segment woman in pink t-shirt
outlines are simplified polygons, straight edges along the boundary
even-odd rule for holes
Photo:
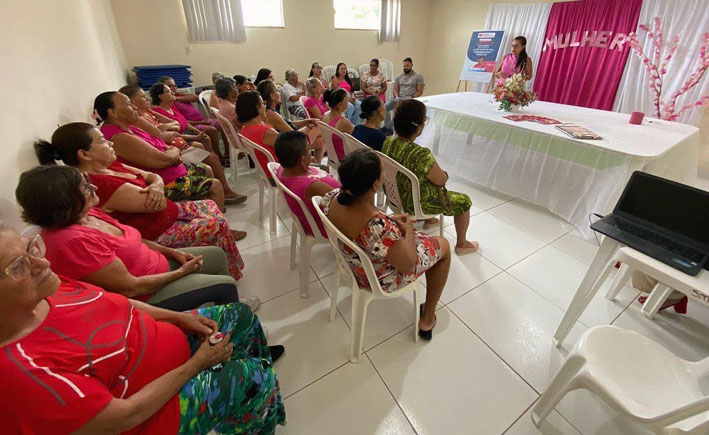
[[[324,89],[320,80],[316,77],[311,77],[305,82],[306,90],[306,97],[303,102],[303,104],[310,117],[322,120],[324,116],[328,111],[329,109],[322,96]]]
[[[125,296],[170,309],[182,311],[196,308],[205,303],[225,304],[238,301],[236,282],[230,275],[226,254],[220,248],[212,246],[175,250],[141,238],[140,233],[134,228],[120,223],[95,206],[100,203],[88,176],[70,166],[40,166],[21,174],[15,197],[23,210],[23,218],[29,223],[42,227],[42,234],[47,246],[47,258],[51,261],[53,270],[68,277],[88,282]]]
[[[336,179],[326,172],[316,167],[310,166],[310,157],[307,149],[307,135],[297,131],[280,133],[275,143],[275,151],[281,166],[277,173],[277,177],[283,184],[303,201],[314,220],[317,224],[323,237],[327,237],[325,230],[319,218],[311,201],[312,196],[321,196],[335,188],[339,188],[340,184]],[[298,218],[306,234],[313,236],[313,231],[301,207],[290,197],[286,195],[286,201],[289,207]]]
[[[515,74],[523,73],[524,79],[527,80],[531,79],[533,72],[532,60],[528,56],[526,50],[526,38],[522,36],[518,36],[513,41],[511,45],[511,52],[504,57],[496,73],[498,80],[498,84],[504,83],[505,80]]]

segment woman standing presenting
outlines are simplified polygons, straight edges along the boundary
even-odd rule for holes
[[[531,58],[528,57],[526,50],[526,38],[522,36],[518,36],[513,41],[511,45],[511,52],[504,57],[496,73],[498,84],[515,74],[522,73],[524,79],[527,80],[531,79],[533,72],[533,67]]]

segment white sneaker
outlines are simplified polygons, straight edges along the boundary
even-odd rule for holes
[[[251,310],[252,312],[256,312],[259,308],[261,304],[260,298],[256,297],[252,297],[250,298],[244,298],[240,299],[240,302],[247,305]]]

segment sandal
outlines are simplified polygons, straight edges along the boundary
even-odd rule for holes
[[[479,243],[476,241],[472,242],[471,242],[473,246],[465,248],[461,248],[455,247],[454,250],[456,254],[460,256],[468,254],[475,252],[479,249]]]
[[[228,205],[233,205],[240,204],[246,201],[248,196],[244,195],[236,194],[236,196],[230,197],[225,197],[224,202]]]
[[[246,231],[232,230],[231,229],[231,233],[234,239],[234,241],[238,241],[243,239],[246,237],[247,233]]]
[[[432,332],[435,327],[437,323],[437,317],[433,325],[430,330],[423,330],[419,328],[418,333],[419,337],[425,340],[430,341],[432,338]],[[422,317],[424,304],[420,304],[420,317]]]

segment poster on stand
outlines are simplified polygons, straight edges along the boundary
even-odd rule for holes
[[[494,73],[496,65],[496,60],[504,33],[504,31],[477,31],[472,34],[460,76],[461,81],[481,82],[486,83],[490,81]]]

